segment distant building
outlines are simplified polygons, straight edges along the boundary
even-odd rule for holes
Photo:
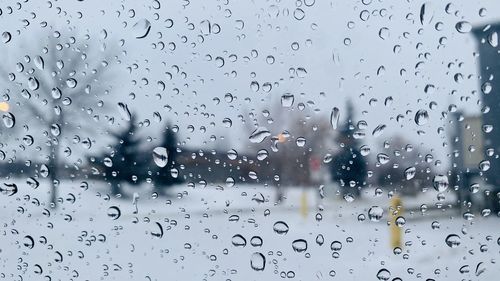
[[[500,52],[498,45],[498,34],[500,34],[500,23],[496,23],[489,25],[485,25],[473,29],[472,32],[476,39],[477,43],[477,48],[479,55],[479,67],[478,72],[480,76],[479,80],[483,105],[489,107],[489,112],[482,114],[482,126],[492,125],[493,129],[490,133],[483,129],[483,140],[484,150],[482,148],[483,158],[489,160],[491,165],[490,169],[484,173],[483,177],[489,184],[496,185],[500,184],[500,159],[494,156],[490,158],[486,156],[485,150],[490,149],[494,149],[494,154],[497,155],[500,153]]]

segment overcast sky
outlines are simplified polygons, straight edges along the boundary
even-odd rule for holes
[[[445,134],[437,135],[437,128],[451,121],[441,116],[452,103],[472,114],[478,114],[480,95],[471,93],[478,90],[475,43],[471,34],[457,32],[456,24],[464,20],[477,27],[496,20],[494,13],[500,8],[498,1],[458,1],[448,6],[448,1],[428,1],[421,21],[422,1],[315,1],[311,0],[300,1],[193,1],[188,5],[183,1],[109,1],[86,0],[82,1],[33,1],[23,4],[19,11],[15,5],[11,14],[5,3],[1,5],[0,27],[12,35],[11,41],[1,45],[5,63],[14,69],[24,50],[20,44],[36,45],[31,39],[43,29],[53,28],[66,36],[74,36],[80,41],[117,46],[120,65],[113,60],[115,77],[104,82],[113,88],[106,101],[110,106],[109,113],[119,121],[112,126],[118,127],[123,120],[116,104],[122,102],[142,120],[148,119],[153,122],[141,137],[157,138],[165,123],[154,123],[153,113],[158,111],[164,120],[169,120],[180,127],[180,140],[190,147],[198,147],[205,142],[214,143],[202,147],[215,147],[218,141],[210,141],[211,135],[224,136],[232,147],[243,151],[249,144],[250,129],[242,125],[237,115],[254,110],[259,112],[277,102],[287,92],[296,98],[289,115],[299,114],[296,105],[302,101],[309,108],[303,112],[328,118],[333,107],[339,107],[342,121],[347,97],[356,105],[356,121],[366,120],[368,124],[366,142],[373,146],[395,134],[402,135],[416,145],[434,148],[437,156],[446,162],[445,155],[449,150],[441,145],[449,137]],[[427,124],[419,126],[412,120],[419,109],[427,109],[429,117]],[[387,125],[384,133],[376,138],[370,134],[378,125]],[[222,121],[226,117],[233,121],[232,128],[226,128]],[[393,103],[386,106],[383,101],[392,96]],[[434,85],[434,91],[424,92],[427,85]],[[256,92],[251,85],[253,80],[260,85]],[[272,88],[268,93],[264,83],[270,83]],[[22,109],[22,105],[12,109],[14,114]],[[188,125],[194,125],[194,133],[187,130]],[[395,117],[401,114],[405,118],[397,122]],[[48,22],[48,27],[42,28],[40,22]],[[92,40],[84,40],[84,34],[89,34]],[[230,103],[226,97],[229,92],[233,98]],[[201,125],[207,128],[206,133],[200,132]],[[438,105],[429,109],[430,102]]]

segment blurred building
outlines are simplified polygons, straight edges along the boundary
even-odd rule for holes
[[[480,149],[483,159],[472,159],[477,164],[485,158],[490,162],[490,166],[489,170],[483,173],[484,179],[490,184],[496,185],[500,184],[500,159],[494,157],[486,157],[485,150],[490,148],[494,150],[495,155],[499,154],[500,148],[500,57],[498,43],[498,33],[500,33],[500,23],[499,23],[474,28],[472,32],[476,39],[479,56],[478,73],[480,76],[479,82],[482,95],[483,106],[489,107],[489,111],[482,114],[482,123],[478,120],[473,123],[481,124],[482,129],[478,132],[483,136],[476,139],[480,139],[485,148]],[[460,148],[462,152],[469,151],[465,148]],[[487,128],[491,125],[492,131]],[[468,159],[463,159],[466,164]]]

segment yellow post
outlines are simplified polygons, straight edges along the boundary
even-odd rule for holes
[[[303,217],[306,218],[308,213],[307,196],[307,192],[304,190],[303,189],[300,201],[300,212]]]
[[[389,213],[390,219],[390,244],[393,249],[397,247],[402,248],[402,227],[398,226],[396,222],[397,218],[403,215],[403,208],[401,198],[397,195],[395,195],[391,198],[390,203]]]

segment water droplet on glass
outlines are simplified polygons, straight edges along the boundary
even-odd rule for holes
[[[381,164],[385,164],[389,162],[390,160],[389,156],[387,154],[383,153],[379,153],[377,156],[377,161]]]
[[[298,137],[296,140],[296,145],[299,147],[304,147],[306,143],[306,139],[303,137]]]
[[[231,241],[233,245],[233,246],[238,247],[245,247],[247,243],[246,239],[241,235],[239,234],[237,234],[233,236]]]
[[[414,167],[408,167],[404,172],[406,180],[410,180],[415,177],[416,173],[416,168]]]
[[[479,163],[479,167],[480,171],[483,171],[484,172],[489,170],[491,165],[490,166],[490,161],[486,160],[484,160]]]
[[[292,247],[294,251],[299,253],[303,252],[307,250],[307,241],[303,239],[297,239],[292,242]]]
[[[377,137],[381,136],[382,135],[384,131],[387,126],[383,124],[378,125],[374,130],[373,129],[372,136]]]
[[[472,25],[467,21],[459,21],[455,26],[456,30],[460,33],[467,33],[471,31],[472,29]]]
[[[415,119],[414,119],[416,124],[420,126],[427,124],[429,118],[429,114],[428,114],[427,110],[425,110],[421,109],[420,111],[419,109],[415,115]]]
[[[284,107],[292,107],[294,102],[294,95],[290,94],[283,94],[281,98],[281,105]]]
[[[488,82],[483,83],[481,87],[481,89],[484,94],[488,94],[492,92],[493,87],[491,83],[487,81]]]
[[[376,222],[381,221],[379,220],[383,217],[384,209],[378,206],[372,206],[368,211],[368,218],[372,221]]]
[[[281,235],[287,234],[289,230],[289,226],[284,222],[282,221],[278,221],[274,223],[273,228],[274,232]]]
[[[264,149],[262,149],[257,152],[257,158],[260,162],[261,161],[265,160],[268,156],[268,151]]]
[[[250,260],[250,264],[251,268],[257,271],[263,271],[265,268],[266,261],[265,257],[262,253],[258,252],[254,252],[256,253],[253,253]]]
[[[5,43],[6,43],[10,42],[12,37],[10,33],[8,32],[3,32],[1,38],[2,36],[2,42]]]
[[[301,20],[305,17],[305,13],[304,10],[300,9],[301,8],[296,8],[293,13],[295,19],[297,20]]]
[[[400,216],[398,216],[395,221],[396,226],[401,227],[403,227],[406,223],[406,219],[404,217]]]
[[[4,187],[0,187],[0,192],[8,196],[12,196],[16,194],[18,192],[18,188],[16,184],[12,183],[3,183]]]
[[[434,16],[434,10],[431,4],[431,2],[426,2],[421,6],[420,13],[420,21],[422,25],[423,25],[431,23],[432,20]]]
[[[23,240],[23,245],[29,249],[32,249],[33,248],[35,243],[34,239],[30,235],[26,235]]]
[[[77,81],[75,80],[76,79],[70,78],[66,80],[66,85],[70,88],[75,88],[77,85]]]
[[[457,248],[461,243],[461,239],[458,235],[454,234],[451,234],[447,236],[445,240],[446,244],[451,248]]]
[[[42,57],[40,56],[35,56],[34,61],[35,66],[39,69],[42,70],[44,69],[44,61]]]
[[[250,244],[254,247],[261,247],[263,244],[263,239],[259,236],[253,236],[250,241]]]
[[[131,114],[128,108],[128,105],[121,102],[119,102],[118,105],[119,112],[120,114],[126,121],[130,121],[131,119]]]
[[[3,113],[2,119],[4,124],[7,128],[11,128],[15,126],[15,118],[13,114],[9,112],[4,114]]]
[[[121,216],[121,212],[119,208],[116,206],[112,206],[108,208],[107,214],[111,219],[116,220]]]
[[[335,106],[332,110],[330,117],[330,123],[333,129],[335,130],[337,129],[340,116],[340,112],[338,108],[336,107]]]
[[[166,148],[164,147],[157,147],[153,149],[153,159],[155,163],[157,166],[162,168],[166,166],[168,162],[168,152]]]
[[[334,251],[340,251],[342,248],[342,243],[339,241],[333,241],[330,246],[331,250]]]
[[[249,138],[250,142],[255,143],[261,143],[267,137],[271,135],[270,131],[266,128],[264,127],[259,127],[251,134]]]
[[[28,80],[28,88],[31,90],[38,90],[39,86],[39,84],[38,80],[34,77],[29,77]]]
[[[227,157],[231,160],[235,160],[238,156],[238,154],[236,150],[232,149],[227,152]]]
[[[146,19],[142,19],[135,23],[132,28],[132,32],[135,38],[140,39],[145,38],[148,34],[150,31],[151,27],[151,23]]]
[[[380,280],[382,281],[386,281],[390,279],[391,275],[391,273],[386,269],[380,269],[377,274],[376,277]]]
[[[493,47],[495,48],[498,47],[498,33],[494,31],[495,32],[493,32],[489,34],[487,40],[488,38],[488,43]]]
[[[324,244],[324,236],[322,234],[318,234],[316,238],[316,243],[320,246]]]
[[[433,186],[435,190],[439,192],[443,192],[448,188],[449,184],[448,177],[445,175],[435,175],[433,179]]]

